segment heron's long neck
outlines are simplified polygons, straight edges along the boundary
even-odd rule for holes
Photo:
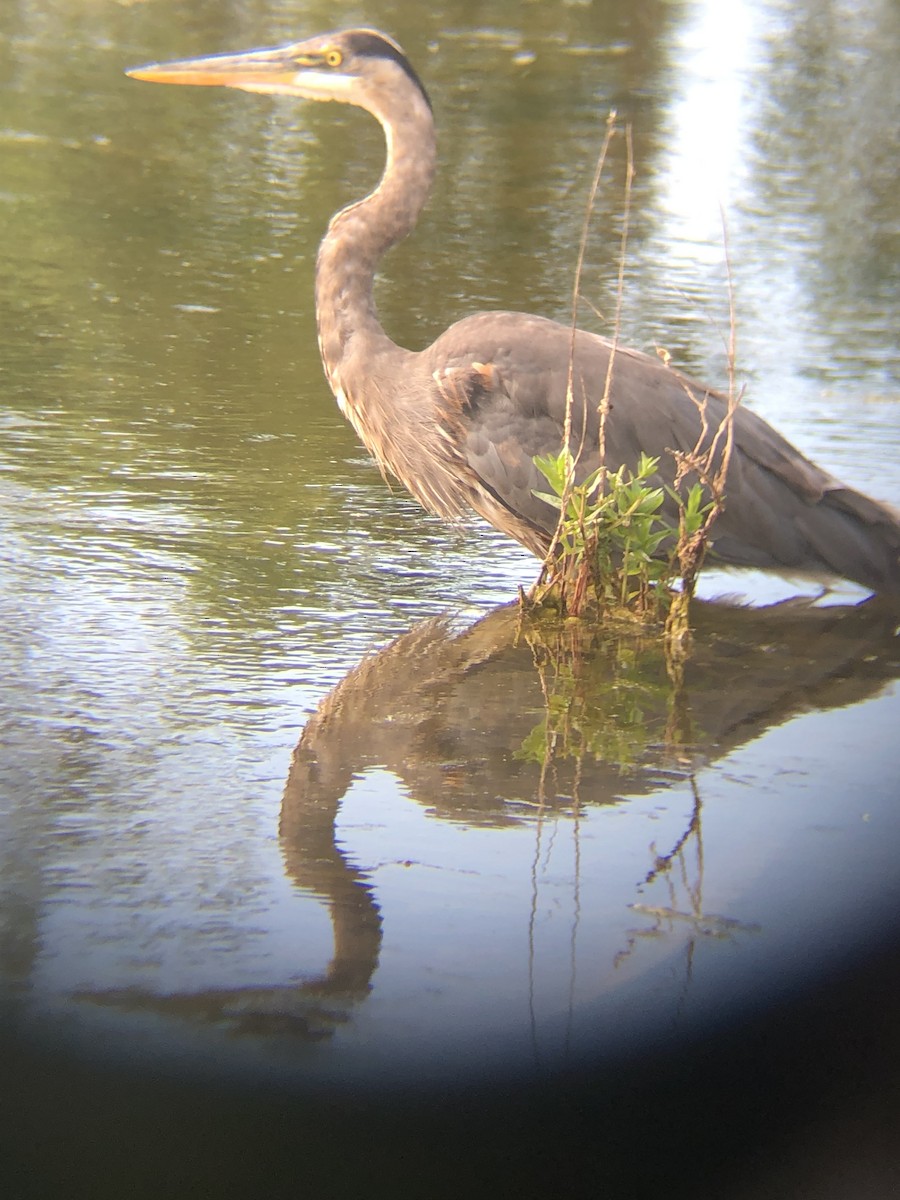
[[[417,95],[399,112],[393,112],[382,118],[387,144],[387,163],[380,184],[372,194],[338,213],[332,220],[319,251],[316,274],[316,306],[320,349],[327,376],[341,403],[352,377],[364,364],[381,354],[400,352],[381,327],[374,304],[373,293],[375,270],[382,255],[411,231],[428,196],[434,174],[435,144],[433,121],[429,107]]]

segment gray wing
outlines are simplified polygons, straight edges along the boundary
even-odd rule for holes
[[[555,526],[556,510],[533,495],[547,484],[533,462],[534,455],[560,452],[563,438],[571,331],[563,325],[526,314],[484,312],[451,326],[422,356],[435,380],[445,379],[458,398],[463,457],[488,498],[482,505],[473,497],[473,506],[539,555],[545,549]],[[813,463],[751,410],[741,405],[734,419],[734,446],[726,486],[726,507],[713,530],[713,552],[722,563],[846,577],[876,590],[900,591],[900,522],[889,509],[844,486]],[[696,400],[706,400],[710,437],[727,412],[727,399],[649,356],[620,347],[615,352],[606,434],[608,467],[635,466],[642,451],[660,460],[659,477],[671,483],[676,467],[672,452],[693,450],[703,430]],[[571,449],[579,460],[581,478],[598,465],[599,406],[604,390],[611,348],[607,340],[581,331],[576,335],[572,374],[574,398]],[[670,501],[666,515],[673,523],[678,515]]]

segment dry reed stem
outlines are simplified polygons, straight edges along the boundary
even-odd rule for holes
[[[624,298],[624,287],[634,171],[632,127],[628,122],[625,126],[626,154],[626,172],[624,192],[623,212],[617,280],[616,304],[614,313],[613,336],[602,398],[598,408],[599,418],[599,435],[598,444],[600,463],[600,473],[597,490],[601,495],[605,492],[606,476],[606,425],[609,409],[615,356],[618,348],[621,329],[621,315]]]
[[[700,416],[700,432],[693,448],[687,452],[670,450],[676,464],[674,490],[693,472],[713,503],[699,530],[687,536],[683,510],[679,516],[679,536],[675,553],[682,582],[682,591],[674,596],[666,622],[666,640],[680,642],[686,651],[689,636],[688,607],[694,593],[697,575],[706,556],[710,529],[725,506],[725,485],[733,448],[734,417],[744,395],[736,384],[736,322],[734,290],[724,210],[722,220],[729,307],[729,336],[725,343],[728,375],[727,410],[704,450],[709,435],[708,392],[700,400],[687,382],[681,384]],[[559,517],[538,578],[529,594],[528,601],[533,606],[555,585],[559,588],[561,610],[579,616],[591,581],[596,583],[597,563],[592,560],[591,550],[597,534],[587,534],[582,515],[579,532],[585,552],[580,562],[575,555],[576,576],[571,579],[571,568],[558,572],[556,559],[567,521],[567,511],[575,486],[575,471],[583,451],[585,421],[578,452],[570,456],[560,502]],[[599,466],[596,491],[602,497],[606,488],[606,426],[609,413],[615,362],[620,337],[634,172],[633,131],[627,122],[624,128],[626,151],[626,171],[613,330],[603,392],[597,409],[599,421],[598,442]],[[575,353],[583,269],[596,199],[612,140],[619,131],[616,110],[610,110],[586,205],[574,276],[562,450],[570,451],[574,402]]]
[[[567,449],[570,445],[572,425],[572,412],[574,404],[574,375],[575,347],[578,330],[578,314],[581,297],[581,282],[596,197],[605,167],[611,142],[617,131],[617,113],[612,109],[607,118],[604,137],[598,156],[585,210],[575,268],[572,296],[572,307],[566,393],[566,406],[563,437],[563,448]],[[562,536],[566,510],[574,483],[574,467],[577,459],[573,457],[572,471],[568,473],[565,487],[561,500],[560,515],[554,535],[545,557],[538,585],[553,574],[554,557]]]
[[[616,110],[611,110],[607,118],[604,137],[598,156],[585,210],[574,276],[566,393],[566,406],[562,448],[567,451],[571,443],[574,388],[575,352],[580,304],[585,301],[596,314],[596,308],[582,296],[581,284],[591,223],[598,193],[612,140],[619,131]],[[598,446],[600,471],[596,492],[602,495],[606,485],[606,421],[609,410],[615,358],[620,336],[634,168],[633,140],[630,123],[624,126],[626,149],[626,174],[624,194],[623,219],[617,275],[616,302],[610,352],[602,397],[598,406],[599,424]],[[559,518],[538,579],[532,592],[532,598],[544,584],[559,583],[563,607],[576,616],[581,610],[594,570],[587,554],[573,582],[569,597],[566,577],[556,578],[556,556],[563,534],[568,506],[575,484],[575,470],[584,449],[584,427],[577,454],[572,455],[560,502]],[[579,533],[584,544],[589,547],[588,534],[582,523]]]
[[[688,610],[695,591],[697,576],[707,555],[711,528],[726,505],[726,482],[733,449],[735,415],[743,399],[743,389],[737,386],[737,351],[735,299],[726,220],[722,211],[723,242],[729,306],[729,333],[725,345],[727,361],[728,387],[726,411],[706,449],[702,447],[709,433],[708,410],[709,392],[699,399],[687,383],[683,384],[684,390],[699,411],[701,429],[695,446],[687,454],[670,450],[676,462],[675,490],[692,471],[710,497],[711,506],[700,528],[690,538],[686,534],[683,511],[679,518],[679,537],[676,552],[682,583],[681,592],[674,597],[667,617],[665,631],[670,676],[674,679],[681,674],[689,646],[690,634]]]

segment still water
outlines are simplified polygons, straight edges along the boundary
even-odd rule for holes
[[[750,606],[699,611],[697,653],[682,690],[673,692],[656,648],[632,637],[569,639],[552,661],[518,632],[509,601],[535,578],[535,561],[482,525],[450,531],[384,483],[333,405],[317,359],[311,286],[316,245],[331,212],[371,187],[382,165],[382,139],[365,114],[219,90],[146,88],[121,74],[131,64],[298,38],[339,25],[379,25],[405,45],[432,94],[442,144],[436,193],[414,237],[391,254],[378,290],[381,319],[399,343],[419,347],[465,313],[500,306],[566,319],[585,198],[610,108],[633,123],[636,166],[622,337],[718,384],[725,378],[728,307],[723,222],[736,290],[739,374],[751,405],[833,473],[888,502],[900,502],[897,325],[898,22],[891,3],[764,0],[472,5],[229,3],[12,0],[0,10],[0,308],[0,746],[0,1010],[8,1030],[91,1061],[155,1060],[174,1072],[352,1089],[528,1075],[696,1033],[827,974],[896,923],[900,703],[895,623],[844,587],[813,606],[766,608],[813,586],[710,574],[703,595],[739,594]],[[614,160],[596,209],[584,287],[604,331],[614,310],[623,162]]]

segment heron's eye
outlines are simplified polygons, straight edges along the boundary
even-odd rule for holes
[[[325,52],[324,59],[326,64],[330,67],[336,67],[340,66],[343,60],[343,56],[341,51],[337,49],[330,49]]]

